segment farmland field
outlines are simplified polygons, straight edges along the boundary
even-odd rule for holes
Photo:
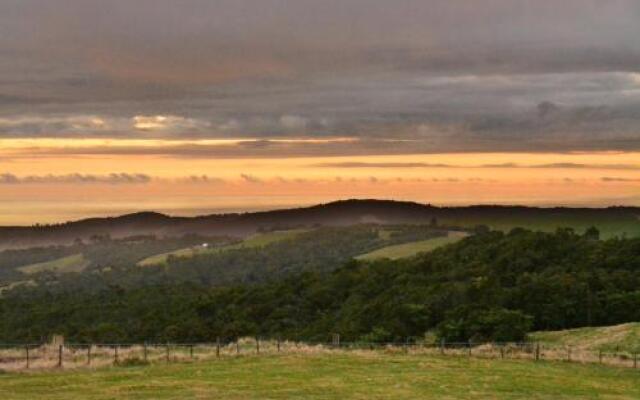
[[[33,274],[45,271],[59,273],[80,272],[85,269],[89,262],[85,260],[82,254],[75,254],[66,257],[46,262],[19,267],[18,270],[27,274]]]
[[[245,356],[234,358],[224,358],[218,361],[130,367],[111,367],[93,370],[22,373],[8,373],[0,375],[0,397],[7,400],[34,399],[68,400],[73,399],[180,399],[187,398],[210,399],[286,399],[293,398],[316,399],[539,399],[640,399],[640,372],[636,370],[558,362],[477,359],[473,358],[391,354],[373,352],[312,354],[269,356]]]
[[[431,251],[439,247],[452,243],[454,243],[466,236],[466,234],[459,232],[450,232],[448,236],[429,239],[384,247],[362,255],[355,257],[360,260],[371,260],[384,258],[395,259],[410,257],[420,253]]]
[[[308,231],[303,229],[297,229],[295,230],[275,231],[266,233],[253,235],[245,239],[238,243],[219,247],[212,247],[194,246],[152,256],[141,261],[137,264],[141,266],[160,265],[165,264],[169,256],[182,257],[192,257],[201,254],[214,253],[245,248],[252,248],[263,247],[269,244],[284,240],[293,238],[302,233]]]

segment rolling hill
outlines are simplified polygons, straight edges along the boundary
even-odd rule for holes
[[[486,225],[494,229],[508,230],[514,227],[524,227],[536,230],[551,231],[559,227],[571,227],[581,232],[591,226],[597,226],[603,237],[622,236],[640,236],[640,209],[631,207],[589,208],[538,208],[515,206],[438,207],[426,204],[380,200],[345,200],[311,207],[240,214],[222,214],[194,217],[174,217],[152,212],[144,212],[116,217],[87,219],[63,224],[26,227],[0,227],[0,249],[17,248],[58,244],[68,244],[77,239],[85,240],[95,236],[108,235],[114,238],[136,235],[177,236],[189,234],[244,237],[263,231],[295,229],[319,226],[342,226],[363,223],[394,224],[425,224],[434,220],[443,225],[465,227]]]

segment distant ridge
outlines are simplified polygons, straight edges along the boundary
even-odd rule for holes
[[[0,227],[0,249],[59,244],[66,244],[78,239],[84,240],[96,235],[108,235],[114,238],[137,235],[175,236],[187,234],[245,236],[262,230],[287,229],[297,227],[350,225],[361,223],[395,224],[410,223],[429,223],[434,220],[451,225],[468,226],[483,224],[498,229],[521,226],[547,230],[564,225],[580,229],[593,225],[604,231],[610,236],[618,234],[640,236],[640,208],[628,207],[588,208],[570,208],[566,207],[546,208],[514,206],[481,205],[462,207],[440,207],[412,202],[368,199],[364,200],[344,200],[307,207],[258,212],[219,214],[191,217],[175,217],[155,212],[141,212],[114,217],[92,218],[59,224],[24,227]]]

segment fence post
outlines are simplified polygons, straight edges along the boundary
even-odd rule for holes
[[[472,353],[472,346],[471,342],[469,342],[467,343],[468,349],[468,356],[471,357]]]
[[[599,349],[599,363],[602,364],[603,358],[603,354],[602,349]]]
[[[92,345],[90,343],[87,348],[87,365],[91,365],[91,349]]]
[[[166,345],[166,362],[169,363],[170,361],[170,346],[168,342]]]
[[[148,360],[148,346],[146,340],[143,344],[143,354],[144,362],[146,363]]]
[[[501,359],[504,359],[505,357],[504,344],[500,344],[499,346],[500,350]]]
[[[58,358],[58,367],[61,368],[63,367],[63,345],[59,345]]]
[[[277,351],[279,354],[280,350],[280,337],[278,337],[277,340]]]
[[[257,335],[255,339],[256,341],[256,351],[257,353],[255,354],[260,354],[260,343],[259,338]]]
[[[190,351],[190,358],[193,359],[194,359],[194,347],[192,343],[189,347]]]
[[[539,342],[536,343],[535,354],[535,360],[538,361],[540,360],[540,346]]]
[[[239,338],[237,338],[236,341],[236,354],[239,355],[240,355],[240,349]]]
[[[30,359],[29,346],[27,345],[25,346],[26,356],[26,368],[29,369],[30,365]]]
[[[216,357],[220,357],[220,339],[218,336],[216,339]]]
[[[571,348],[570,344],[567,348],[567,359],[570,363],[571,361]]]
[[[118,364],[119,363],[118,352],[118,345],[115,345],[114,348],[114,364]]]
[[[440,350],[441,354],[444,354],[445,352],[445,339],[442,339],[440,345]]]

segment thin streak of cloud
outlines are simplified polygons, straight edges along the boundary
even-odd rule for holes
[[[633,183],[640,182],[640,178],[633,178],[613,177],[602,177],[600,181],[607,182],[630,183]]]
[[[243,173],[240,176],[242,180],[248,183],[261,183],[264,181],[263,180],[255,176],[249,174]]]
[[[105,175],[83,174],[77,173],[57,175],[52,174],[46,175],[35,175],[19,176],[9,173],[0,174],[0,184],[94,184],[112,184],[116,185],[123,184],[146,184],[152,182],[152,177],[146,174],[112,173]]]

